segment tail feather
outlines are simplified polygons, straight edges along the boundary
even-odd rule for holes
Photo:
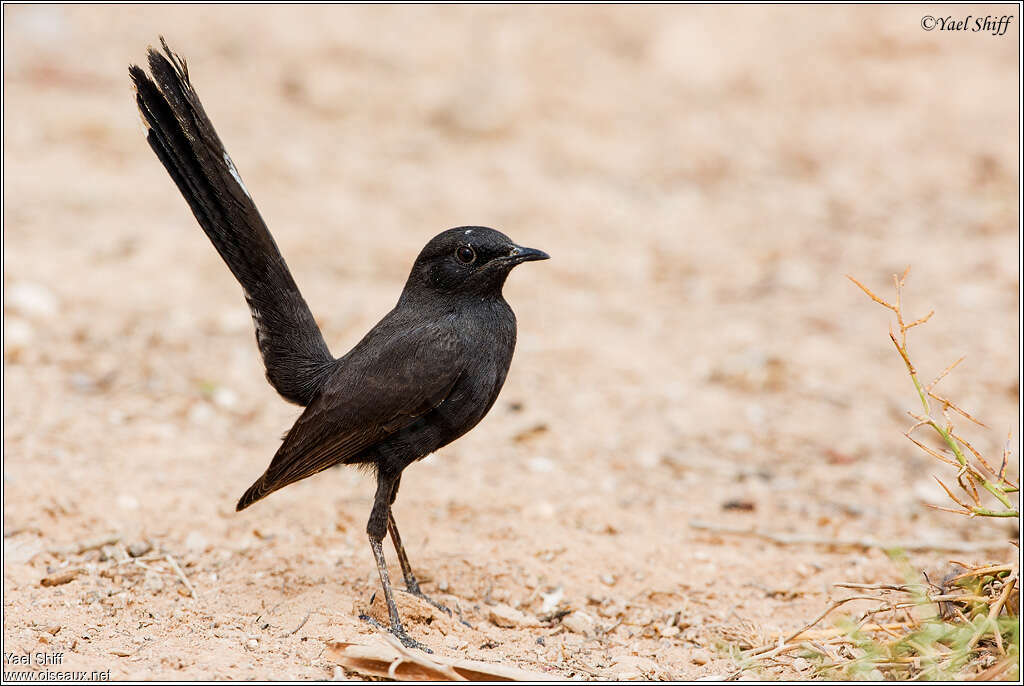
[[[147,132],[147,141],[188,203],[204,231],[242,287],[254,320],[257,343],[263,358],[269,383],[287,400],[305,406],[315,397],[333,368],[333,357],[273,238],[260,215],[204,109],[190,81],[185,61],[173,53],[161,36],[163,53],[150,48],[147,55],[152,79],[137,65],[128,69],[136,90],[136,101]]]
[[[236,511],[242,511],[257,501],[270,494],[274,489],[269,489],[266,479],[266,473],[246,490],[239,500],[236,506]]]

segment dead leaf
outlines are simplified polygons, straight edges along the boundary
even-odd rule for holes
[[[509,666],[470,660],[445,658],[407,649],[397,642],[391,643],[388,636],[381,636],[386,642],[379,641],[372,644],[356,644],[345,642],[325,642],[326,656],[330,661],[362,675],[403,680],[432,681],[550,681],[557,678],[556,674],[529,671]]]

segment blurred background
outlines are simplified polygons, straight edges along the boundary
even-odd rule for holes
[[[888,297],[892,274],[912,265],[904,301],[910,316],[937,314],[910,337],[911,354],[926,381],[962,354],[968,357],[942,387],[991,429],[970,432],[974,446],[997,461],[1008,433],[1019,436],[1019,16],[1006,33],[923,31],[921,7],[10,6],[4,5],[4,633],[11,648],[29,650],[43,640],[116,677],[325,678],[333,673],[310,638],[350,640],[371,631],[353,612],[377,587],[363,532],[374,484],[354,471],[334,470],[290,487],[241,515],[232,511],[237,497],[264,469],[297,412],[265,383],[242,294],[143,138],[126,70],[162,35],[188,62],[193,82],[337,356],[344,353],[394,304],[419,248],[435,233],[458,224],[488,224],[553,258],[515,271],[504,290],[519,319],[519,346],[503,395],[477,430],[408,472],[395,510],[414,564],[438,597],[463,606],[475,627],[439,637],[414,622],[413,635],[444,651],[610,677],[627,674],[623,655],[654,656],[661,675],[692,679],[718,669],[712,638],[732,621],[792,630],[818,614],[833,581],[900,577],[882,553],[778,548],[748,539],[715,537],[687,527],[692,518],[821,535],[952,539],[1017,535],[1004,521],[975,526],[923,507],[945,499],[930,474],[942,468],[903,438],[917,396],[887,335],[888,315],[845,279],[849,273]],[[143,543],[175,556],[200,595],[189,599],[174,574],[106,575],[102,549],[71,561],[89,570],[69,584],[44,589],[38,579],[69,563],[51,550],[113,532],[122,544]],[[567,631],[538,645],[537,631],[489,625],[485,608],[498,601],[537,614],[559,588],[558,608],[583,611],[610,632],[598,640]],[[1016,9],[942,6],[943,15],[1001,16]],[[304,631],[286,637],[252,624],[257,614],[278,629],[291,629],[310,611]],[[674,633],[648,630],[678,613],[690,619]],[[941,553],[917,564],[943,564]]]

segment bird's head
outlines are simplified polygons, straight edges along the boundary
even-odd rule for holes
[[[406,288],[425,289],[446,294],[491,295],[500,295],[505,280],[512,268],[524,262],[548,259],[548,255],[542,251],[520,246],[500,232],[486,227],[466,226],[447,230],[432,238],[422,250],[414,263]]]

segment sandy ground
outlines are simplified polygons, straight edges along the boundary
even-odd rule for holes
[[[61,669],[110,670],[114,678],[320,679],[349,676],[326,659],[324,641],[370,642],[375,631],[356,617],[379,586],[364,532],[374,483],[354,470],[334,469],[288,488],[238,515],[236,497],[261,473],[297,412],[265,384],[242,295],[141,136],[126,70],[161,33],[188,59],[195,84],[336,354],[344,353],[394,303],[417,251],[435,232],[461,224],[490,224],[553,258],[517,269],[504,290],[519,319],[519,345],[504,391],[488,417],[469,435],[407,471],[395,515],[426,591],[462,612],[471,629],[404,599],[410,633],[439,652],[579,678],[694,678],[731,672],[730,638],[796,630],[839,595],[833,582],[901,580],[904,570],[881,551],[784,545],[693,528],[693,520],[812,536],[946,542],[1007,539],[1017,532],[1007,521],[971,522],[924,507],[944,500],[931,476],[943,468],[902,438],[916,397],[887,335],[887,315],[843,278],[848,272],[889,295],[889,277],[909,264],[908,313],[936,315],[909,343],[924,378],[967,354],[943,388],[993,429],[967,431],[978,449],[998,456],[1008,430],[1019,436],[1019,306],[1017,49],[1019,16],[1006,36],[921,30],[917,7],[438,7],[4,7],[4,651],[63,654]],[[912,553],[913,569],[941,570],[949,558],[1004,560],[1010,550],[976,554]],[[501,628],[489,618],[507,604],[533,625]],[[948,15],[1005,15],[1006,9],[946,7]],[[77,570],[68,583],[43,587],[43,577]],[[796,676],[784,664],[754,676]],[[107,537],[116,544],[77,552],[82,545]]]

